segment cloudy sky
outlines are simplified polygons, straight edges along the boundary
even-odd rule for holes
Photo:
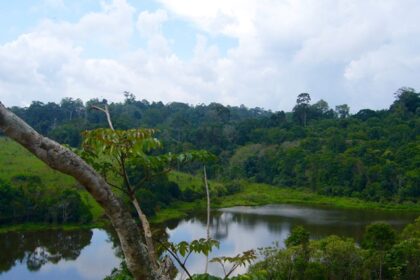
[[[338,104],[348,103],[353,111],[363,108],[387,108],[393,100],[393,93],[404,85],[420,90],[420,1],[416,0],[198,0],[38,0],[0,1],[0,100],[8,106],[16,105],[25,106],[33,100],[58,101],[63,97],[87,99],[98,97],[120,102],[123,98],[123,91],[130,91],[140,99],[165,102],[178,101],[194,104],[215,102],[276,110],[291,110],[300,92],[310,92],[313,102],[323,98],[333,107]]]

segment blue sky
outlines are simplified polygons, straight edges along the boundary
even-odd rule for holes
[[[125,90],[132,92],[140,99],[165,102],[178,101],[194,104],[215,102],[276,110],[291,110],[299,93],[309,92],[314,102],[325,99],[332,106],[348,103],[354,112],[362,108],[385,109],[393,102],[393,94],[399,87],[408,86],[420,90],[420,28],[416,20],[420,10],[420,3],[416,0],[386,0],[382,1],[368,0],[232,0],[228,1],[218,0],[155,0],[138,1],[130,0],[41,0],[35,1],[0,1],[0,22],[2,29],[0,36],[0,101],[9,106],[17,105],[26,106],[33,100],[57,102],[67,96],[86,100],[96,97],[102,97],[114,101],[121,101]]]

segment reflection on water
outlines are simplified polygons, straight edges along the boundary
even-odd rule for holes
[[[110,240],[110,236],[106,231],[97,229],[93,230],[81,230],[69,231],[55,230],[28,232],[16,232],[0,234],[0,280],[17,279],[58,279],[62,280],[69,279],[102,279],[111,272],[113,268],[118,266],[120,261],[114,254],[113,244]]]
[[[404,214],[373,211],[338,210],[334,209],[296,206],[290,205],[273,205],[260,207],[237,207],[224,209],[214,212],[211,224],[211,233],[213,238],[221,241],[220,248],[214,251],[211,256],[233,256],[246,250],[270,246],[277,240],[281,247],[294,225],[304,225],[311,233],[311,238],[319,238],[332,234],[351,237],[360,240],[364,227],[371,222],[380,221],[387,221],[399,229],[416,218],[415,214]],[[95,229],[91,230],[61,231],[57,230],[0,234],[0,280],[30,279],[89,280],[102,279],[111,272],[113,268],[119,266],[121,253],[116,241],[116,237],[103,230]],[[206,215],[197,215],[191,218],[171,222],[166,225],[166,233],[172,242],[188,241],[206,237]],[[203,273],[205,261],[203,256],[192,255],[187,264],[193,273]],[[208,273],[222,275],[222,269],[215,264],[210,264]],[[237,272],[244,272],[247,268],[242,268]]]
[[[259,207],[237,207],[222,209],[214,213],[211,225],[211,236],[221,242],[220,247],[213,252],[210,258],[216,256],[233,256],[243,251],[269,246],[278,241],[281,247],[293,227],[301,224],[311,232],[311,238],[315,239],[333,234],[350,237],[360,241],[365,226],[373,222],[385,221],[391,224],[397,229],[401,229],[406,224],[415,220],[416,215],[412,213],[392,213],[380,211],[364,210],[342,210],[290,205],[271,205]],[[206,236],[206,220],[205,215],[197,215],[196,217],[182,220],[177,224],[168,225],[167,230],[171,242],[188,241]],[[192,255],[188,262],[192,272],[202,274],[205,266],[205,260],[204,256]],[[222,269],[216,264],[209,264],[209,272],[218,275],[222,275]],[[247,269],[243,268],[237,272],[243,272]]]

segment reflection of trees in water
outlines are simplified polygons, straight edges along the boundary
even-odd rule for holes
[[[386,220],[390,220],[390,215],[382,213],[372,215],[368,215],[364,212],[346,211],[342,211],[338,212],[332,211],[329,216],[319,217],[291,217],[271,215],[265,215],[250,213],[224,212],[219,216],[222,224],[224,224],[228,232],[228,224],[238,223],[244,230],[254,230],[259,227],[264,227],[268,229],[270,233],[276,234],[280,237],[281,233],[289,233],[292,228],[296,226],[304,226],[311,234],[312,238],[319,238],[334,234],[340,236],[353,237],[357,242],[361,240],[365,227],[374,221]],[[406,216],[404,222],[392,225],[397,229],[401,229],[404,225],[414,219],[410,216]],[[215,234],[218,234],[218,228],[215,228]],[[228,236],[226,234],[222,236]]]
[[[227,238],[229,234],[229,224],[231,223],[231,219],[230,215],[227,215],[220,212],[215,212],[213,216],[212,217],[210,225],[211,227],[210,231],[213,238],[221,241],[222,240]]]
[[[113,228],[107,228],[106,230],[108,237],[107,242],[111,243],[112,244],[112,248],[114,252],[115,256],[116,256],[121,259],[125,258],[121,247],[120,244],[117,233],[115,231]]]
[[[367,225],[375,221],[390,221],[393,226],[397,229],[401,229],[405,224],[414,220],[415,215],[402,215],[383,212],[366,211],[358,210],[348,210],[324,209],[304,207],[274,207],[267,209],[274,214],[251,213],[248,209],[262,212],[268,210],[263,208],[246,208],[243,212],[237,211],[213,211],[211,223],[211,236],[220,241],[225,241],[233,230],[238,230],[243,234],[243,238],[250,238],[257,239],[261,237],[250,235],[261,229],[267,230],[271,234],[270,238],[282,242],[290,232],[293,227],[298,226],[304,226],[311,234],[311,238],[318,239],[332,234],[341,236],[354,238],[356,241],[360,241]],[[206,225],[206,214],[199,213],[188,219],[173,221],[169,224],[165,224],[172,230],[177,228],[184,222],[188,222],[192,224],[191,230],[201,227],[203,231],[203,237],[205,237],[204,232]],[[396,220],[397,215],[400,220]]]
[[[38,271],[45,263],[57,263],[61,260],[75,260],[80,254],[83,248],[89,245],[93,234],[91,230],[59,231],[18,232],[5,233],[0,235],[0,273],[10,270],[15,265],[17,261],[21,263],[26,263],[28,270],[33,271]]]
[[[270,233],[280,236],[284,236],[285,231],[288,234],[293,227],[298,226],[304,226],[311,234],[314,238],[322,237],[333,234],[355,237],[356,238],[360,237],[363,231],[364,225],[360,225],[360,228],[354,225],[344,224],[330,224],[314,223],[314,222],[304,218],[294,217],[293,218],[289,217],[269,215],[264,215],[248,213],[237,213],[225,212],[220,216],[228,231],[228,225],[235,223],[240,225],[245,230],[252,231],[259,227],[263,227],[268,229]]]

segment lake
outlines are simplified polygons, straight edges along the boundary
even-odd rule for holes
[[[213,251],[210,257],[217,256],[233,256],[243,251],[272,245],[277,241],[281,247],[293,227],[301,224],[311,232],[311,238],[317,239],[332,234],[350,237],[360,241],[365,226],[373,222],[385,221],[391,224],[398,230],[402,229],[406,224],[412,222],[418,215],[414,213],[402,213],[366,210],[349,210],[293,205],[269,205],[257,207],[237,207],[222,209],[213,212],[211,226],[211,236],[220,241],[220,248]],[[91,230],[62,231],[58,230],[0,234],[0,280],[19,279],[58,279],[62,280],[71,279],[89,280],[100,279],[109,274],[120,262],[118,246],[115,245],[115,238],[105,230],[95,229]],[[205,237],[206,227],[206,220],[205,215],[198,214],[189,218],[165,223],[164,228],[169,240],[174,242],[187,241]],[[193,273],[202,273],[205,265],[205,257],[193,255],[188,260],[187,265]],[[209,264],[209,272],[221,276],[222,270],[217,264]],[[242,268],[237,272],[244,272],[246,268]]]

